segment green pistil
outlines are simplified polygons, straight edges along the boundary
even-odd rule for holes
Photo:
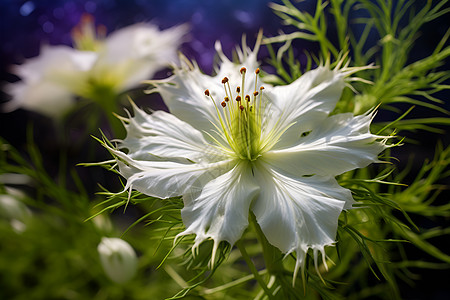
[[[205,95],[211,98],[215,106],[220,124],[221,130],[233,151],[240,159],[254,161],[261,155],[261,133],[262,129],[261,125],[262,119],[261,100],[261,96],[263,88],[261,87],[259,92],[256,90],[257,86],[257,80],[255,83],[255,91],[252,93],[253,97],[244,93],[246,68],[241,68],[240,72],[242,76],[242,87],[237,87],[236,91],[237,95],[234,99],[227,77],[222,80],[226,96],[221,103],[223,114],[222,114],[208,90],[205,91]],[[257,77],[259,73],[259,68],[255,72]]]

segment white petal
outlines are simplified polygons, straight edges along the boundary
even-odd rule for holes
[[[257,55],[259,50],[260,42],[262,42],[258,39],[253,50],[246,46],[244,40],[243,49],[236,47],[236,52],[238,56],[239,64],[237,64],[229,59],[222,51],[222,46],[218,40],[215,44],[215,48],[218,55],[221,61],[220,67],[217,72],[216,78],[221,79],[226,76],[233,82],[236,78],[238,82],[241,78],[239,72],[235,72],[244,66],[251,75],[259,66],[257,59]]]
[[[93,64],[97,56],[92,52],[79,51],[66,46],[43,46],[39,56],[29,59],[25,63],[14,68],[14,73],[19,76],[23,80],[16,83],[11,84],[6,87],[7,91],[14,99],[6,105],[5,110],[12,110],[21,107],[41,113],[51,117],[61,117],[74,103],[73,94],[81,94],[84,87],[88,71]]]
[[[139,23],[115,31],[108,36],[106,40],[106,44],[105,48],[107,56],[111,61],[133,60],[146,59],[160,66],[169,64],[177,61],[177,51],[179,46],[183,41],[183,37],[187,32],[187,26],[183,25],[170,28],[166,30],[160,30],[156,25],[145,23]]]
[[[284,170],[292,174],[305,175],[328,175],[335,176],[354,169],[364,167],[374,162],[378,162],[377,155],[387,147],[384,144],[376,141],[379,137],[370,133],[371,115],[364,115],[353,117],[353,114],[347,114],[340,114],[332,116],[322,121],[321,125],[313,129],[307,136],[300,138],[297,144],[289,148],[278,150],[274,150],[264,154],[263,159],[267,162]]]
[[[183,162],[205,162],[206,158],[209,161],[218,161],[224,159],[224,154],[219,151],[205,140],[202,133],[173,115],[162,111],[156,111],[150,115],[139,109],[133,103],[134,112],[135,116],[126,120],[125,125],[127,132],[127,136],[120,144],[121,149],[125,148],[129,150],[129,156],[134,159],[147,160],[169,160]]]
[[[113,84],[118,92],[124,91],[138,85],[144,80],[153,77],[154,73],[164,67],[177,63],[177,51],[187,30],[187,26],[179,26],[161,31],[155,25],[142,23],[123,28],[114,32],[106,39],[105,46],[102,51],[93,71],[94,75],[100,82],[105,81]]]
[[[5,91],[14,98],[3,105],[2,109],[7,112],[9,112],[19,108],[22,108],[40,113],[49,117],[57,119],[63,116],[74,105],[75,101],[73,94],[68,90],[66,88],[54,83],[45,81],[34,84],[27,84],[24,82],[20,81],[13,84],[9,84],[5,86]]]
[[[213,123],[219,126],[217,115],[214,105],[209,97],[205,96],[205,90],[208,89],[212,91],[217,90],[222,91],[224,87],[220,86],[221,81],[216,80],[212,77],[202,74],[198,69],[192,70],[179,69],[175,71],[175,75],[165,80],[158,83],[156,89],[161,95],[170,112],[182,120],[188,123],[198,130],[210,132],[215,129]],[[217,96],[214,92],[213,96]]]
[[[186,164],[174,162],[160,161],[136,160],[120,151],[109,148],[109,150],[116,156],[120,174],[128,180],[124,190],[130,189],[134,189],[147,195],[159,198],[166,198],[175,197],[191,193],[198,192],[206,183],[229,170],[232,166],[231,160],[226,161],[207,163]]]
[[[267,91],[266,93],[273,104],[274,115],[273,122],[274,131],[282,131],[289,126],[291,126],[284,134],[276,146],[278,149],[290,145],[298,139],[303,132],[309,131],[324,120],[335,107],[345,86],[344,75],[336,71],[330,70],[324,65],[306,73],[289,85],[275,87]]]
[[[15,74],[19,76],[22,80],[29,81],[36,81],[43,77],[57,77],[52,74],[63,74],[67,72],[73,72],[86,71],[90,69],[94,63],[97,57],[96,53],[85,51],[80,51],[67,46],[42,46],[39,56],[34,57],[27,60],[21,65],[15,66],[13,70]]]
[[[255,183],[251,171],[250,162],[241,161],[232,169],[228,172],[212,180],[206,184],[199,195],[185,195],[184,200],[185,206],[181,212],[186,229],[181,235],[196,234],[194,249],[202,242],[209,238],[214,240],[214,246],[212,262],[214,262],[214,253],[221,241],[226,241],[233,245],[242,235],[248,224],[248,214],[250,203],[258,191],[258,187]]]
[[[338,218],[342,210],[353,203],[350,191],[339,186],[335,179],[331,177],[320,176],[304,177],[287,175],[263,165],[259,165],[255,170],[255,177],[260,186],[260,193],[252,209],[260,226],[269,242],[285,253],[297,252],[297,268],[302,265],[304,257],[309,248],[324,253],[324,247],[334,243],[338,224]]]

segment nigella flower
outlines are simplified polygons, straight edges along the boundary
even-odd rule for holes
[[[296,253],[296,272],[304,265],[306,253],[311,248],[316,262],[318,253],[325,257],[325,246],[334,245],[340,212],[351,207],[354,202],[350,191],[340,186],[335,178],[339,174],[377,162],[377,155],[386,148],[384,141],[369,132],[372,114],[354,116],[350,113],[330,115],[341,95],[349,75],[359,70],[340,64],[333,70],[326,64],[306,73],[290,85],[271,87],[260,79],[256,55],[259,43],[253,53],[248,47],[238,51],[240,65],[232,63],[222,52],[219,43],[216,47],[221,60],[216,76],[203,75],[197,66],[187,63],[181,68],[175,70],[173,76],[165,80],[152,82],[171,112],[158,111],[148,114],[136,107],[134,117],[123,118],[128,135],[119,144],[118,149],[110,149],[116,157],[120,173],[127,178],[126,189],[134,189],[148,195],[160,198],[183,196],[184,205],[181,214],[186,230],[179,235],[196,234],[194,249],[207,239],[214,240],[212,260],[220,241],[226,241],[232,245],[241,237],[248,224],[249,212],[253,213],[268,241],[285,253]]]
[[[79,51],[65,45],[53,46],[46,45],[41,48],[41,52],[39,56],[28,59],[24,64],[14,66],[11,71],[22,79],[18,82],[7,84],[4,90],[14,98],[3,106],[4,111],[12,111],[19,108],[22,108],[37,112],[52,118],[58,118],[70,109],[75,103],[74,94],[82,88],[87,80],[88,76],[88,72],[93,65],[97,57],[95,53],[91,52]]]
[[[116,93],[123,92],[140,84],[142,80],[149,79],[159,70],[177,62],[177,49],[183,41],[187,31],[187,25],[176,26],[165,30],[160,30],[156,25],[149,23],[138,23],[115,31],[106,37],[106,29],[100,25],[96,32],[93,18],[89,15],[84,15],[79,25],[73,31],[73,36],[75,47],[85,51],[93,51],[98,54],[98,58],[92,68],[86,92],[86,97],[92,97],[92,93],[96,93],[95,88],[101,88],[100,93],[104,87],[112,89]]]
[[[21,107],[38,112],[53,118],[58,118],[64,115],[75,103],[75,96],[97,101],[114,101],[117,95],[140,84],[142,80],[150,78],[159,70],[176,62],[177,58],[177,50],[187,30],[186,26],[179,26],[161,31],[155,25],[142,23],[129,26],[116,31],[106,37],[106,29],[101,26],[95,28],[94,21],[91,15],[84,15],[79,25],[75,27],[72,33],[75,48],[62,45],[54,46],[44,45],[39,56],[26,60],[24,64],[13,67],[12,72],[22,79],[15,83],[5,85],[5,91],[14,98],[4,106],[4,111],[11,111]],[[107,104],[103,107],[115,107]]]

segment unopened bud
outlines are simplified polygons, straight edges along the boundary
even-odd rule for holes
[[[119,238],[109,238],[103,237],[101,242],[97,247],[100,257],[101,263],[106,274],[111,280],[117,283],[124,283],[133,278],[137,270],[137,257],[133,248],[125,241]]]

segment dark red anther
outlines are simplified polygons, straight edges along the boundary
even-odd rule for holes
[[[246,101],[250,102],[250,96],[248,95],[246,95],[245,98]]]
[[[260,92],[257,91],[253,92],[253,95],[256,97],[259,93]]]
[[[239,108],[242,112],[244,110],[244,106],[242,105],[240,105]]]
[[[241,74],[246,73],[246,68],[244,67],[243,66],[240,70],[240,72]]]
[[[226,107],[226,102],[224,101],[221,102],[222,107]]]
[[[228,78],[226,77],[225,76],[222,80],[222,84],[224,84],[228,82]]]
[[[205,93],[206,96],[210,96],[210,93],[208,89],[206,89],[204,93]]]
[[[264,87],[262,86],[261,85],[260,90],[264,90]]]
[[[240,89],[239,85],[236,89],[236,92],[239,93],[240,93]]]
[[[260,73],[260,69],[258,67],[255,71],[256,74],[259,74]]]
[[[241,96],[237,96],[236,99],[236,101],[240,102],[241,100]]]
[[[227,95],[224,99],[225,102],[228,102],[229,101],[229,97]]]

